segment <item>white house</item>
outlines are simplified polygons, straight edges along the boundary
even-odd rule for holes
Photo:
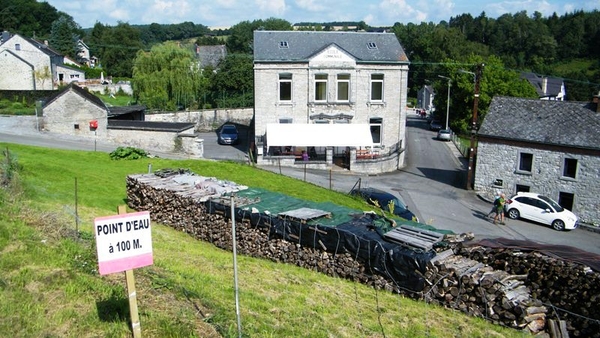
[[[52,49],[47,44],[16,34],[11,35],[6,31],[2,33],[2,40],[0,46],[0,90],[53,90],[60,84],[67,84],[74,80],[81,81],[85,80],[84,72],[74,68],[65,65],[65,57]]]
[[[258,164],[305,165],[317,168],[329,168],[333,165],[339,165],[357,172],[376,173],[392,171],[404,166],[405,128],[409,60],[395,35],[390,33],[287,31],[254,31],[255,124],[256,158]],[[302,161],[302,151],[309,152],[309,161]]]

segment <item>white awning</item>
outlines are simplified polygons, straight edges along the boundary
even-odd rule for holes
[[[268,124],[266,134],[267,146],[288,146],[325,147],[329,146],[338,147],[363,147],[372,146],[372,138],[369,124]]]

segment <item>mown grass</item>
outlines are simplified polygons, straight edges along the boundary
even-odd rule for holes
[[[94,218],[116,213],[116,206],[124,204],[126,175],[146,172],[150,161],[154,170],[165,168],[187,168],[200,175],[230,180],[245,185],[263,188],[314,201],[331,201],[359,210],[366,207],[364,203],[344,195],[290,178],[241,164],[228,162],[153,159],[130,161],[111,161],[107,153],[55,150],[11,144],[0,144],[0,149],[9,149],[16,157],[21,168],[18,174],[18,184],[0,190],[0,324],[0,336],[15,337],[131,337],[124,273],[98,276],[92,223]],[[241,256],[237,258],[242,332],[244,337],[524,337],[524,333],[494,325],[482,319],[473,318],[455,311],[413,300],[343,279],[335,278],[294,266]],[[160,224],[152,224],[154,265],[135,270],[136,285],[142,333],[147,337],[237,337],[237,332],[232,254]],[[76,203],[79,222],[74,221]]]

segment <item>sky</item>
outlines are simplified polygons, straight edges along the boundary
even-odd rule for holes
[[[103,0],[97,1],[83,0],[45,0],[53,7],[72,16],[75,22],[83,28],[91,28],[97,22],[114,27],[120,22],[138,25],[155,23],[162,24],[175,24],[187,21],[213,28],[226,28],[241,22],[272,18],[284,19],[292,24],[303,22],[325,22],[364,21],[367,25],[375,27],[390,26],[397,22],[404,24],[412,23],[449,21],[451,17],[467,13],[475,17],[484,12],[488,18],[497,18],[505,13],[514,14],[524,10],[530,15],[537,11],[546,17],[556,12],[559,16],[579,10],[590,11],[600,8],[600,0],[368,0],[186,0]]]

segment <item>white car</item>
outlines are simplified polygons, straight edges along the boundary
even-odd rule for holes
[[[522,218],[552,226],[552,228],[559,231],[576,229],[578,226],[578,217],[570,211],[562,207],[555,201],[543,195],[527,192],[519,192],[505,202],[505,210],[509,218],[514,219]]]

